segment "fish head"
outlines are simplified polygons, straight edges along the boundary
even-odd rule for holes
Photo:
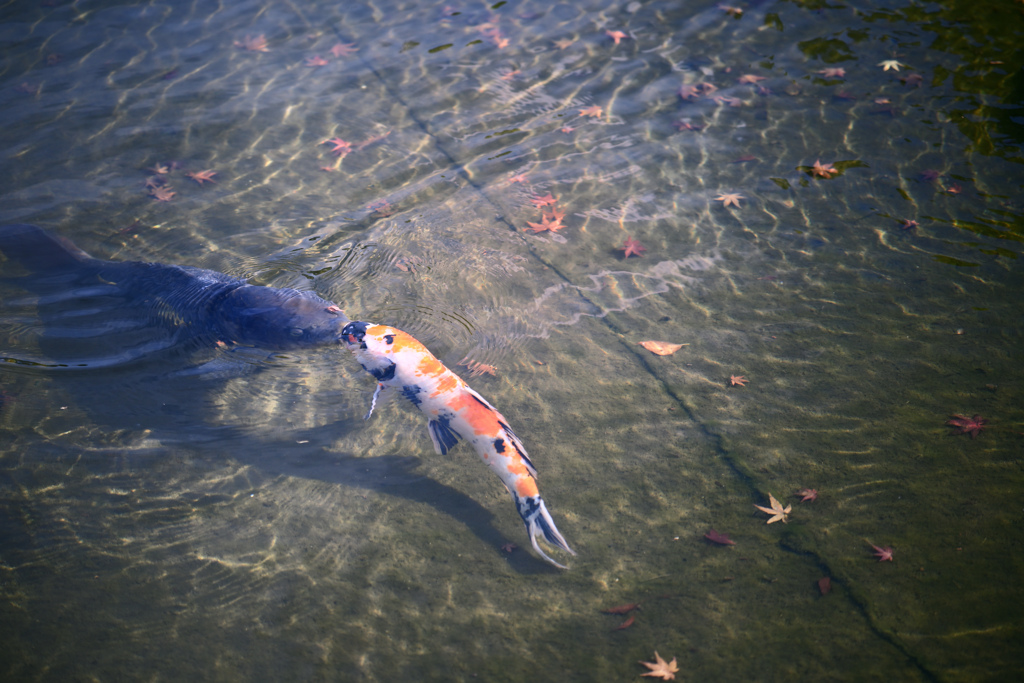
[[[341,328],[349,321],[340,307],[310,292],[251,285],[244,285],[233,289],[219,301],[212,317],[217,322],[219,338],[242,344],[275,349],[307,348],[322,345],[337,344]]]
[[[361,321],[351,321],[343,328],[341,334],[341,340],[353,354],[362,367],[380,382],[391,381],[395,376],[397,366],[390,356],[387,340],[387,333],[383,337],[378,333],[392,331],[386,327]]]
[[[362,321],[350,321],[341,329],[341,341],[352,351],[367,350],[366,339],[367,329],[375,324]]]

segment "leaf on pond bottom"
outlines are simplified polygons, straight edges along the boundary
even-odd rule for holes
[[[646,349],[658,355],[671,355],[680,349],[685,344],[677,344],[659,341],[644,341],[638,343]]]

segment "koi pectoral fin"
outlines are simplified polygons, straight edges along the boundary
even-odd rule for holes
[[[543,501],[540,496],[519,497],[513,492],[513,497],[519,512],[525,523],[534,550],[544,559],[556,567],[563,569],[568,568],[550,557],[540,548],[537,539],[542,536],[546,542],[575,556],[576,554],[568,545],[564,538],[558,530]]]
[[[364,416],[364,420],[368,420],[371,416],[377,403],[378,397],[382,391],[386,386],[382,383],[378,383],[372,396],[370,409],[369,409],[368,413]]]
[[[436,452],[440,455],[445,455],[453,447],[457,444],[460,435],[452,429],[447,418],[440,416],[430,420],[428,426],[430,435]]]

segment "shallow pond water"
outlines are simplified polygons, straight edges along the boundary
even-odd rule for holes
[[[338,347],[280,351],[135,341],[136,313],[100,291],[40,294],[20,287],[13,259],[0,264],[0,669],[7,680],[638,680],[655,653],[678,662],[680,680],[778,680],[786,677],[919,680],[1012,680],[1022,673],[1024,384],[1021,371],[1024,118],[1024,4],[999,2],[757,2],[730,8],[714,2],[372,2],[56,2],[4,4],[0,19],[3,172],[0,224],[35,223],[100,259],[193,265],[265,285],[308,290],[338,304],[351,319],[388,323],[412,333],[504,413],[531,453],[548,508],[577,555],[563,572],[535,557],[506,491],[466,444],[435,456],[422,415],[393,397],[364,422],[374,381]],[[769,494],[791,509],[786,523],[765,524]],[[973,436],[945,423],[958,414],[987,421]],[[645,350],[644,340],[683,345],[664,357]],[[602,612],[634,602],[641,608],[624,616]],[[712,528],[736,544],[708,542]]]

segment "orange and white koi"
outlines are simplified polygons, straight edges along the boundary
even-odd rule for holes
[[[378,382],[366,419],[372,414],[378,396],[383,389],[394,387],[429,417],[428,429],[436,452],[444,456],[462,437],[470,442],[483,460],[499,477],[508,489],[525,524],[534,550],[547,561],[560,568],[566,568],[547,555],[538,544],[538,538],[571,554],[576,555],[558,530],[541,497],[536,481],[537,473],[521,441],[510,428],[506,419],[495,408],[442,363],[420,342],[410,335],[393,327],[352,320],[341,330],[341,338],[365,370],[374,376]]]

